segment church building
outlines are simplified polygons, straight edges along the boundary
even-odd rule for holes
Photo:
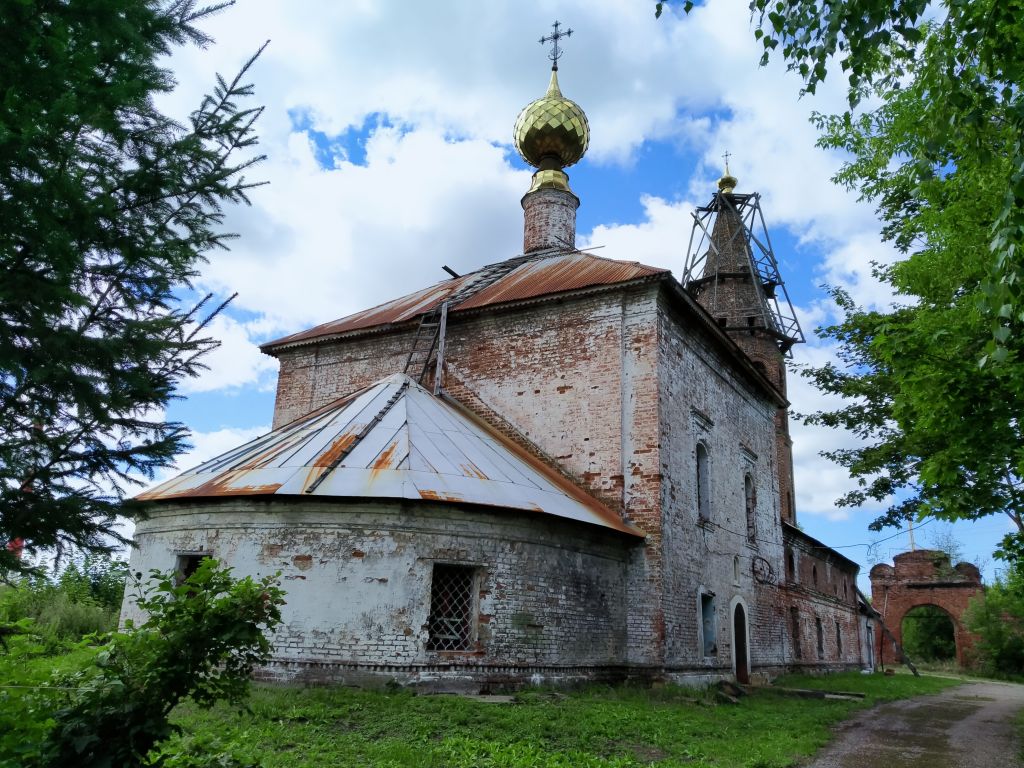
[[[547,93],[524,108],[515,124],[515,147],[536,172],[524,197],[524,252],[369,309],[263,345],[280,366],[272,431],[142,494],[153,506],[136,531],[131,570],[192,570],[205,555],[231,566],[237,575],[280,573],[288,597],[265,677],[291,681],[410,685],[438,689],[485,690],[541,683],[632,680],[698,683],[727,678],[745,682],[797,669],[834,670],[860,667],[869,653],[858,609],[856,564],[797,528],[786,392],[786,354],[802,338],[766,237],[757,232],[759,196],[739,192],[727,169],[708,205],[696,212],[695,242],[682,283],[669,270],[604,258],[575,248],[576,198],[565,171],[586,152],[590,131],[584,111],[560,92],[556,56]],[[124,616],[138,612],[128,596]]]

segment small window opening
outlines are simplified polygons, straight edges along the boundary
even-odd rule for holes
[[[697,443],[696,450],[696,483],[698,520],[703,521],[710,520],[710,489],[709,456],[707,448],[704,443]]]
[[[837,652],[837,656],[841,659],[843,652],[842,643],[842,639],[841,626],[838,620],[835,623],[836,642]]]
[[[848,598],[848,583],[845,578],[843,581],[843,588],[844,598]]]
[[[210,556],[207,554],[185,554],[177,556],[176,570],[177,577],[176,580],[177,584],[181,584],[193,574],[197,571],[203,560]]]
[[[752,316],[748,316],[746,319],[746,323],[748,327],[752,327],[755,325],[756,319],[756,318]]]
[[[701,593],[701,600],[702,634],[703,654],[706,658],[717,654],[716,636],[716,629],[714,595]]]
[[[436,563],[433,568],[430,611],[428,619],[427,650],[453,651],[470,650],[473,638],[473,621],[475,612],[474,587],[476,569],[471,567]]]
[[[812,565],[812,584],[816,589],[818,585],[818,574],[817,570],[816,565]]]
[[[791,550],[787,550],[786,555],[786,561],[787,579],[791,582],[796,582],[796,577],[795,560],[793,552]]]
[[[790,613],[791,627],[795,659],[802,659],[801,635],[800,630],[799,613],[797,607],[790,607]]]
[[[740,578],[740,559],[738,555],[734,557],[733,561],[734,579],[734,583],[739,584]]]
[[[718,323],[721,327],[726,327],[727,325],[727,318],[725,317],[720,317],[716,318]]]
[[[747,532],[748,539],[752,541],[756,538],[756,489],[751,474],[746,474],[744,478],[744,491]]]
[[[817,646],[817,654],[819,659],[824,659],[824,637],[823,624],[820,618],[815,619],[816,624]]]

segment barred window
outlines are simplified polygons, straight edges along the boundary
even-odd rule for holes
[[[476,569],[472,567],[435,563],[433,568],[430,611],[428,621],[428,636],[427,649],[446,651],[470,650],[473,638],[473,627],[475,615],[474,586]]]

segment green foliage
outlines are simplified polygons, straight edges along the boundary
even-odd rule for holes
[[[934,606],[919,606],[909,611],[904,617],[901,628],[901,643],[903,648],[913,661],[931,662],[955,658],[956,648],[953,622],[946,612]]]
[[[152,572],[152,584],[138,599],[138,606],[149,615],[145,625],[112,636],[95,656],[95,667],[60,679],[61,696],[53,713],[54,725],[42,747],[37,765],[56,768],[62,766],[126,768],[143,764],[151,750],[175,731],[167,716],[181,700],[188,698],[203,708],[222,700],[238,706],[244,702],[253,668],[269,659],[270,645],[264,634],[279,624],[283,594],[274,577],[233,579],[228,568],[219,569],[215,560],[206,559],[188,579],[178,585],[173,575]],[[175,765],[191,765],[183,755]],[[156,756],[150,765],[163,765]]]
[[[54,723],[52,716],[61,691],[50,686],[57,684],[60,677],[91,667],[98,649],[81,644],[54,656],[33,633],[7,637],[7,649],[0,653],[0,768],[25,768],[30,765]]]
[[[988,587],[984,595],[973,600],[964,618],[967,627],[981,637],[975,647],[978,665],[987,674],[1004,677],[1024,677],[1024,560],[1018,560],[1016,567],[1009,569],[1006,576]]]
[[[80,561],[72,561],[55,577],[37,574],[15,578],[9,585],[0,586],[0,629],[15,622],[28,620],[32,623],[22,628],[38,637],[47,654],[65,650],[88,634],[108,632],[116,627],[120,611],[127,571],[127,563],[102,555],[87,555]]]
[[[823,145],[845,150],[851,156],[837,180],[878,202],[887,237],[908,254],[905,260],[875,272],[907,302],[888,311],[864,311],[839,289],[832,292],[843,315],[841,322],[818,331],[839,346],[841,366],[831,364],[804,372],[820,390],[843,397],[847,406],[811,415],[808,423],[845,428],[864,441],[860,447],[825,453],[859,480],[859,487],[839,500],[840,506],[897,500],[871,527],[897,526],[911,518],[972,519],[1004,512],[1020,527],[1024,504],[1024,434],[1018,417],[1024,407],[1024,359],[1019,358],[1020,337],[1006,337],[1004,345],[1016,351],[1000,365],[977,365],[991,343],[993,326],[983,303],[991,261],[987,232],[998,214],[1008,161],[990,155],[979,163],[965,157],[938,177],[927,177],[916,165],[893,162],[904,153],[920,114],[921,96],[912,86],[892,96],[881,108],[854,121],[847,116],[819,118]],[[993,130],[989,138],[992,154],[1007,140],[1005,129]]]
[[[161,65],[176,46],[210,42],[195,25],[224,6],[197,8],[193,0],[22,0],[5,3],[0,34],[0,266],[0,521],[0,544],[20,539],[30,551],[67,546],[103,551],[119,538],[112,524],[117,514],[141,514],[140,504],[121,500],[133,479],[167,466],[184,447],[187,433],[182,423],[164,421],[163,414],[177,382],[199,372],[202,355],[216,344],[202,332],[210,318],[205,299],[190,308],[178,302],[207,253],[224,245],[222,205],[247,201],[244,171],[261,158],[248,155],[256,140],[252,127],[260,110],[238,106],[252,91],[242,80],[251,60],[231,83],[221,79],[183,126],[157,111],[154,101],[174,88],[173,76]],[[0,568],[21,569],[24,564],[0,545]]]

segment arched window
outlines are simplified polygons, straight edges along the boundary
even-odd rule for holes
[[[707,447],[703,442],[698,442],[696,448],[696,489],[698,517],[699,521],[707,521],[711,518],[709,453]]]
[[[818,585],[818,574],[817,570],[816,565],[812,565],[812,584],[816,589]]]
[[[744,477],[744,494],[747,531],[748,538],[753,541],[756,535],[756,490],[752,476],[748,472]]]
[[[823,659],[825,654],[824,649],[824,635],[823,624],[820,617],[815,619],[816,624],[817,646],[817,654],[819,659]]]

